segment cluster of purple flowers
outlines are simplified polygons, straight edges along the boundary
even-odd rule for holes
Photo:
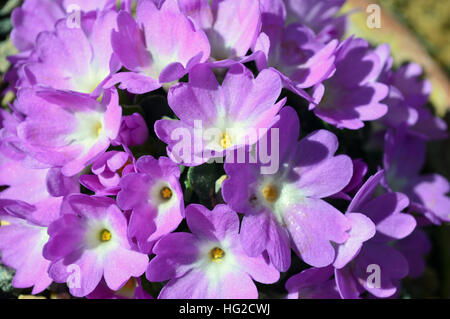
[[[374,48],[364,39],[353,37],[343,39],[348,17],[338,13],[346,0],[140,0],[136,1],[26,0],[22,6],[14,10],[12,40],[19,53],[11,57],[12,66],[6,77],[17,99],[0,113],[0,184],[5,188],[0,194],[0,240],[1,262],[15,270],[14,288],[31,288],[34,295],[46,290],[52,282],[66,283],[72,296],[94,298],[152,298],[143,288],[143,281],[165,283],[157,298],[259,298],[256,283],[273,284],[280,280],[280,274],[294,267],[293,257],[308,265],[285,282],[288,298],[327,298],[398,297],[403,277],[419,277],[425,269],[424,257],[431,247],[423,228],[450,222],[450,183],[438,174],[421,175],[428,141],[447,138],[447,126],[426,107],[431,88],[429,81],[423,79],[420,65],[409,63],[395,70],[387,44]],[[188,169],[222,160],[225,176],[217,182],[219,189],[210,208],[192,201],[182,176]],[[367,145],[383,152],[383,161],[373,168],[361,159],[341,154],[337,131],[355,132],[368,125],[371,133]],[[130,112],[121,100],[152,94],[166,92],[170,113],[149,128],[143,112]],[[325,126],[301,136],[299,110],[287,105],[286,94],[304,100],[304,110]],[[267,161],[253,154],[262,148],[279,159],[275,170],[267,172]],[[148,151],[156,137],[167,146],[165,157]],[[199,125],[218,134],[198,134]],[[180,149],[180,138],[187,137],[188,148]],[[333,200],[345,204],[344,209],[333,204]],[[235,161],[239,153],[245,157],[245,161]]]

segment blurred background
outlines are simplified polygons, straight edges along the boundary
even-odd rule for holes
[[[414,33],[416,37],[425,47],[436,60],[443,67],[447,73],[450,71],[450,39],[449,35],[450,27],[450,2],[445,0],[392,0],[381,0],[379,3],[394,13],[398,19],[406,25]]]
[[[365,38],[375,45],[387,42],[391,45],[393,55],[397,66],[408,61],[413,61],[423,66],[427,77],[432,81],[433,91],[430,105],[438,115],[445,118],[450,127],[450,62],[450,0],[348,0],[342,12],[348,13],[350,22],[348,35],[353,34]],[[414,280],[406,279],[401,298],[450,298],[450,224],[436,227],[427,232],[433,242],[433,248],[428,257],[427,263],[428,267],[425,273],[421,278]],[[6,57],[17,52],[8,38],[12,28],[10,17],[12,10],[21,4],[23,0],[2,0],[0,6],[0,94],[7,85],[3,80],[3,76],[10,66]],[[446,176],[450,181],[450,140],[430,143],[428,150],[428,164],[424,171],[433,171]],[[11,288],[11,281],[13,272],[0,264],[0,297],[10,297],[29,298],[29,291],[23,291]],[[367,27],[367,5],[377,3],[381,8],[381,29],[371,29]],[[1,103],[4,108],[15,96],[10,93],[0,96]],[[59,295],[55,294],[50,297]]]

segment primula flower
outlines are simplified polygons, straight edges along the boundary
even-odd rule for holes
[[[1,154],[14,160],[21,161],[27,158],[27,154],[19,147],[20,143],[20,139],[17,135],[17,128],[24,119],[24,115],[17,111],[14,105],[10,105],[11,112],[3,109],[0,110],[1,123],[0,128],[0,150]]]
[[[287,14],[285,5],[284,0],[259,0],[260,4],[261,18],[262,24],[262,28],[269,26],[281,26],[281,27],[286,25],[286,14]]]
[[[92,165],[91,170],[94,175],[82,175],[79,180],[82,185],[95,192],[96,195],[103,195],[105,196],[116,195],[120,190],[119,184],[121,177],[126,175],[135,171],[133,163],[134,161],[131,152],[110,151],[102,154]]]
[[[290,246],[307,263],[316,267],[323,267],[332,263],[335,257],[335,252],[332,243],[343,244],[347,239],[350,222],[343,214],[322,199],[341,191],[349,182],[352,176],[352,163],[350,158],[344,155],[334,155],[338,147],[338,142],[335,135],[325,130],[315,131],[298,142],[297,140],[300,128],[297,115],[291,107],[284,107],[280,113],[280,120],[269,133],[275,128],[279,128],[279,149],[280,169],[274,174],[260,175],[261,163],[251,164],[225,163],[225,171],[229,177],[223,183],[222,194],[225,201],[235,210],[245,214],[241,228],[243,247],[250,256],[256,256],[267,250],[271,261],[279,271],[285,271],[289,268],[291,255]],[[271,152],[277,151],[277,145],[271,145]]]
[[[269,66],[279,73],[283,81],[284,86],[295,93],[310,100],[310,98],[302,89],[314,86],[326,79],[335,71],[334,60],[335,62],[335,54],[338,43],[337,39],[325,45],[321,43],[312,30],[300,24],[292,24],[285,28],[276,24],[276,22],[272,22],[263,28],[264,33],[261,34],[255,45],[255,50],[259,50],[266,53],[265,59],[259,58],[257,61],[258,68],[263,69]]]
[[[55,32],[43,32],[36,38],[36,47],[28,63],[25,63],[25,75],[18,84],[22,87],[36,86],[49,87],[60,90],[68,90],[91,94],[96,97],[100,95],[105,84],[112,74],[118,71],[121,67],[120,63],[113,53],[110,37],[112,31],[116,26],[117,11],[107,11],[82,15],[79,27],[69,27],[65,18],[56,23]]]
[[[7,58],[13,64],[10,70],[5,74],[5,78],[10,84],[10,89],[14,89],[20,79],[23,84],[29,85],[28,81],[23,83],[27,76],[23,71],[23,67],[26,63],[37,62],[37,56],[34,54],[30,55],[36,47],[36,40],[43,31],[50,32],[55,31],[56,22],[62,19],[68,23],[74,24],[78,22],[78,18],[83,13],[90,11],[109,9],[115,6],[115,0],[102,0],[98,1],[84,0],[66,0],[62,1],[48,0],[25,0],[22,6],[14,9],[11,16],[11,20],[13,28],[11,32],[11,40],[19,53]]]
[[[117,202],[120,208],[124,210],[132,210],[128,231],[130,238],[135,239],[140,250],[145,253],[149,253],[156,241],[165,235],[175,230],[184,218],[184,208],[183,193],[179,182],[180,172],[180,168],[168,158],[162,157],[157,160],[151,156],[143,156],[137,160],[135,165],[136,173],[130,173],[122,178],[119,184],[120,190],[117,196]]]
[[[197,0],[178,0],[181,11],[194,20],[196,24],[202,28],[208,37],[211,48],[211,58],[215,61],[244,58],[259,34],[261,26],[260,15],[260,5],[259,0],[249,0],[245,1],[237,0],[223,0],[219,1]]]
[[[34,49],[37,36],[43,31],[53,31],[57,21],[65,17],[65,13],[64,10],[58,2],[53,0],[25,0],[23,5],[13,10],[11,18],[13,29],[11,32],[11,40],[16,48],[21,52],[25,52],[28,54]]]
[[[418,278],[425,272],[426,266],[424,256],[431,251],[431,243],[426,234],[422,229],[416,228],[412,234],[405,238],[394,243],[395,248],[402,253],[403,256],[407,259],[409,267],[409,271],[408,276],[412,278]]]
[[[409,206],[409,199],[403,193],[388,193],[372,198],[383,177],[383,170],[368,179],[368,180],[360,189],[350,204],[346,214],[352,216],[358,215],[358,219],[352,219],[352,229],[349,240],[343,245],[338,248],[337,259],[334,264],[336,268],[335,273],[336,282],[341,295],[344,299],[351,299],[358,298],[365,290],[376,296],[382,298],[390,297],[398,291],[399,280],[408,275],[408,262],[402,254],[390,245],[391,242],[405,238],[413,232],[416,226],[416,222],[413,216],[400,212]],[[370,271],[368,270],[370,265],[378,265],[381,272],[379,287],[369,280]],[[376,234],[374,238],[370,224],[376,225]],[[372,220],[373,224],[362,218],[361,213]],[[352,213],[357,211],[359,214]]]
[[[25,150],[20,146],[23,144],[18,136],[17,128],[20,124],[24,120],[25,116],[19,112],[17,110],[14,104],[10,105],[11,112],[3,109],[0,110],[0,114],[2,119],[0,127],[0,150],[1,154],[17,161],[26,161],[29,157]]]
[[[312,95],[317,104],[311,104],[310,107],[318,117],[328,123],[336,126],[339,128],[345,128],[354,130],[359,129],[364,126],[364,121],[372,121],[380,118],[386,114],[388,110],[388,106],[380,102],[387,97],[389,90],[387,85],[377,82],[377,80],[382,68],[379,57],[369,46],[368,42],[362,39],[349,38],[341,44],[337,51],[335,64],[336,70],[332,77],[322,83],[315,86],[312,91]]]
[[[129,116],[123,116],[119,133],[117,138],[110,143],[115,146],[119,145],[123,145],[127,147],[134,146],[138,146],[144,144],[147,139],[149,135],[149,131],[146,123],[143,117],[138,113],[134,113]]]
[[[10,89],[15,90],[20,77],[24,77],[23,70],[23,66],[29,59],[31,53],[35,47],[36,39],[41,32],[46,31],[53,31],[57,21],[65,17],[65,12],[58,2],[53,0],[26,0],[21,7],[15,8],[11,15],[11,21],[13,28],[10,35],[12,43],[19,52],[17,54],[7,57],[12,66],[7,72],[4,77],[10,84]]]
[[[424,140],[418,137],[406,134],[406,129],[401,127],[396,130],[389,130],[386,134],[385,141],[384,160],[384,168],[386,172],[385,185],[388,189],[405,193],[409,198],[411,202],[413,211],[421,213],[431,221],[437,224],[450,221],[450,197],[447,195],[450,190],[450,185],[446,178],[438,174],[432,174],[420,175],[420,172],[424,165],[426,152],[426,144]]]
[[[448,137],[447,126],[444,120],[434,115],[426,106],[428,100],[432,90],[430,81],[422,78],[423,72],[421,65],[413,63],[409,63],[402,66],[396,71],[392,71],[391,68],[393,62],[390,56],[390,49],[388,45],[380,45],[375,51],[384,65],[384,68],[379,77],[380,81],[390,86],[389,91],[389,95],[385,101],[389,108],[388,113],[379,121],[389,128],[396,128],[404,124],[409,134],[418,136],[427,140],[442,139]]]
[[[329,266],[324,268],[309,268],[289,278],[286,283],[286,289],[288,293],[287,299],[341,299],[333,276],[333,266]]]
[[[364,245],[356,258],[347,266],[341,269],[335,269],[335,279],[339,290],[343,299],[358,299],[363,293],[367,291],[373,296],[380,298],[386,298],[394,296],[399,291],[401,279],[405,278],[408,274],[408,262],[400,252],[386,244],[374,242],[370,241]],[[369,279],[371,272],[379,270],[381,274],[379,287]],[[372,268],[372,264],[380,267],[378,268]]]
[[[109,288],[104,280],[102,280],[92,293],[86,296],[89,299],[154,299],[143,289],[141,280],[139,278],[135,278],[131,277],[129,281],[124,284],[118,291],[114,291]]]
[[[52,281],[47,272],[50,262],[42,256],[43,248],[48,239],[47,227],[32,218],[34,207],[25,203],[20,201],[0,199],[0,242],[1,262],[5,265],[15,270],[15,275],[12,282],[12,286],[16,288],[26,288],[33,287],[32,294],[37,294],[43,291],[50,285]]]
[[[171,88],[168,95],[169,105],[180,120],[160,120],[155,123],[155,131],[158,137],[168,145],[168,154],[176,162],[191,166],[200,165],[212,158],[224,156],[227,152],[249,145],[253,145],[278,119],[277,113],[284,104],[286,99],[276,103],[282,88],[280,78],[276,72],[269,70],[263,70],[255,79],[249,70],[241,64],[235,64],[228,71],[222,84],[219,84],[212,70],[206,65],[199,65],[190,72],[189,83],[181,83]]]
[[[343,199],[349,201],[352,199],[350,195],[356,192],[361,186],[363,184],[364,178],[368,171],[368,165],[360,159],[352,160],[353,164],[353,174],[352,178],[347,186],[343,190],[336,194],[332,195],[332,197],[337,198]]]
[[[115,52],[122,63],[130,72],[117,73],[108,84],[113,84],[121,82],[120,88],[136,94],[140,94],[152,91],[176,81],[189,72],[194,65],[208,60],[210,53],[209,41],[203,31],[196,28],[192,22],[180,11],[176,0],[166,0],[159,9],[152,0],[143,0],[138,2],[135,21],[130,14],[124,11],[120,12],[117,19],[118,31],[113,32],[111,41]]]
[[[349,233],[349,237],[345,243],[336,246],[336,258],[334,262],[333,261],[333,266],[338,269],[342,268],[355,258],[360,251],[363,245],[363,243],[374,237],[376,232],[376,227],[370,218],[369,218],[363,214],[351,211],[347,211],[345,215],[349,220],[351,224],[351,228],[348,233]]]
[[[172,233],[162,238],[154,247],[155,257],[151,260],[145,276],[151,281],[162,281],[169,280],[160,293],[159,298],[168,299],[181,299],[188,298],[201,299],[258,298],[258,291],[253,281],[269,284],[278,281],[279,273],[266,259],[263,255],[252,257],[247,256],[241,246],[239,231],[239,219],[236,213],[225,205],[218,205],[211,211],[201,205],[194,204],[187,207],[186,212],[187,223],[192,233]]]
[[[18,135],[29,154],[40,162],[57,167],[61,167],[62,173],[67,176],[76,175],[109,147],[111,140],[115,139],[119,131],[122,111],[118,103],[117,91],[113,89],[105,91],[101,103],[95,99],[83,94],[65,92],[52,90],[35,91],[30,89],[20,90],[16,104],[16,108],[26,116],[24,121],[17,127]]]
[[[39,34],[44,31],[53,31],[58,20],[68,17],[70,13],[76,13],[74,9],[82,10],[78,13],[84,12],[108,9],[112,9],[115,5],[116,0],[98,0],[94,1],[88,0],[25,0],[23,5],[13,10],[11,18],[13,29],[11,32],[11,39],[15,47],[21,52],[25,52],[29,54],[35,47],[35,42]]]
[[[389,94],[385,101],[389,107],[387,113],[379,121],[388,127],[396,127],[406,123],[411,126],[417,123],[418,117],[418,113],[417,109],[423,106],[428,97],[431,90],[431,85],[429,81],[420,79],[411,74],[406,76],[409,72],[400,71],[401,69],[410,68],[406,65],[401,67],[398,74],[402,74],[407,77],[402,76],[395,80],[395,73],[392,69],[393,63],[393,59],[390,54],[390,46],[387,44],[382,44],[373,51],[377,54],[382,65],[381,71],[378,77],[379,81],[389,86]],[[412,98],[403,95],[402,89],[406,89],[404,94],[409,95],[411,92]],[[398,89],[394,84],[395,81],[399,84]],[[412,92],[408,86],[413,86]],[[413,103],[408,103],[408,101]]]
[[[319,37],[323,43],[326,43],[333,39],[341,39],[343,36],[347,27],[347,15],[338,15],[338,14],[345,2],[345,0],[324,0],[320,1],[314,0],[284,0],[286,7],[286,20],[287,24],[294,23],[300,23],[305,25],[312,29]]]
[[[383,170],[370,177],[357,193],[348,208],[346,216],[351,221],[352,227],[349,233],[350,237],[345,243],[336,246],[337,256],[332,267],[306,269],[301,273],[290,278],[286,283],[286,287],[289,292],[288,298],[305,298],[303,293],[312,298],[336,298],[336,292],[344,299],[360,298],[362,292],[369,291],[372,295],[382,298],[390,297],[398,292],[399,281],[407,275],[419,276],[424,271],[423,255],[429,250],[429,244],[425,235],[419,231],[414,231],[416,223],[412,216],[400,212],[407,207],[409,202],[405,195],[398,193],[386,193],[377,197],[373,196],[383,177]],[[369,265],[379,265],[381,273],[379,287],[369,280],[372,270]]]
[[[61,217],[51,224],[48,229],[49,241],[44,247],[43,256],[52,262],[48,272],[55,282],[69,284],[70,293],[74,296],[81,297],[93,292],[103,277],[109,289],[118,290],[132,277],[138,277],[144,273],[148,263],[148,256],[133,250],[127,237],[127,219],[115,204],[114,200],[104,197],[91,197],[80,193],[68,196],[61,210]]]
[[[382,236],[397,239],[401,239],[407,236],[413,231],[416,226],[416,220],[410,215],[401,213],[401,210],[408,206],[409,202],[405,195],[400,193],[387,193],[371,199],[372,196],[383,177],[384,172],[380,171],[369,179],[359,190],[348,207],[346,215],[352,222],[352,228],[350,232],[350,236],[346,243],[337,246],[337,257],[333,265],[339,269],[343,267],[357,255],[362,246],[363,242],[373,238],[376,232]]]
[[[27,218],[31,218],[42,225],[47,225],[58,217],[63,197],[71,193],[79,192],[79,185],[77,179],[72,177],[70,178],[63,176],[58,168],[44,169],[33,169],[24,165],[24,162],[12,159],[0,153],[0,185],[8,187],[0,193],[0,199],[21,201],[33,206],[33,210]]]

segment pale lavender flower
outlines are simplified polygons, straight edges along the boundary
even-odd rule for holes
[[[291,247],[307,263],[316,267],[324,267],[330,265],[335,259],[334,244],[343,244],[349,237],[347,232],[351,226],[350,221],[340,212],[322,199],[341,191],[349,182],[352,176],[352,163],[350,158],[344,155],[335,155],[338,145],[337,136],[326,130],[315,131],[298,142],[299,121],[294,109],[285,106],[280,113],[281,119],[269,132],[275,128],[279,128],[279,143],[270,147],[272,152],[278,150],[280,162],[279,169],[275,174],[261,174],[261,163],[253,164],[226,163],[225,168],[228,178],[223,182],[222,195],[226,202],[235,210],[245,214],[241,228],[243,247],[250,256],[256,256],[267,250],[272,263],[281,271],[285,271],[290,267]]]
[[[191,68],[197,64],[208,60],[210,53],[210,46],[207,38],[203,31],[197,27],[180,11],[176,0],[166,0],[159,9],[152,0],[143,0],[138,2],[136,13],[136,21],[127,11],[120,12],[117,19],[118,31],[114,31],[112,35],[112,44],[115,53],[121,62],[130,72],[122,72],[115,75],[108,84],[110,85],[121,82],[120,87],[136,94],[140,94],[152,91],[176,81],[189,72]]]
[[[154,249],[156,256],[151,260],[145,276],[151,281],[162,281],[169,280],[160,293],[159,298],[166,299],[182,299],[186,298],[203,299],[222,299],[239,298],[252,299],[258,297],[258,291],[253,281],[269,284],[278,281],[279,273],[268,261],[263,255],[249,257],[242,248],[239,233],[239,218],[235,212],[225,205],[217,205],[212,212],[202,205],[194,204],[187,207],[186,212],[187,223],[192,233],[172,233],[162,238],[156,245]]]
[[[45,258],[51,261],[49,272],[50,277],[57,283],[68,283],[71,295],[79,297],[85,296],[94,291],[103,277],[109,289],[118,290],[133,277],[138,277],[144,273],[148,263],[148,256],[133,250],[127,236],[127,219],[112,199],[105,197],[92,197],[81,194],[75,194],[68,197],[62,208],[61,217],[52,223],[48,228],[49,240],[45,246],[43,254]]]

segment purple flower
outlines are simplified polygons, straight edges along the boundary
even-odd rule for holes
[[[59,212],[63,197],[71,193],[75,193],[79,191],[79,185],[76,178],[70,178],[63,176],[58,168],[46,169],[34,169],[24,166],[22,162],[8,157],[0,153],[0,184],[9,187],[0,193],[0,199],[21,201],[33,206],[33,210],[27,218],[31,218],[42,225],[48,225],[59,216]]]
[[[333,278],[333,267],[329,266],[324,268],[309,268],[294,276],[290,277],[286,283],[286,288],[288,292],[288,299],[340,299],[340,296],[336,286],[335,280]]]
[[[181,11],[194,20],[196,24],[202,28],[208,37],[211,47],[211,58],[217,61],[229,59],[241,58],[245,57],[250,48],[252,47],[260,31],[261,26],[259,0],[249,0],[245,1],[237,0],[225,0],[209,2],[206,0],[180,0],[179,4]]]
[[[348,232],[349,236],[348,240],[344,243],[336,246],[336,258],[334,262],[333,261],[333,266],[338,269],[341,269],[357,256],[361,249],[363,245],[363,243],[374,237],[376,232],[376,227],[370,218],[361,213],[347,212],[345,215],[349,220],[351,224],[351,230]]]
[[[314,0],[284,0],[287,14],[286,21],[288,24],[293,23],[300,23],[305,25],[312,29],[321,38],[324,43],[326,43],[333,39],[340,39],[344,34],[347,27],[347,17],[344,15],[338,16],[338,14],[345,2],[345,0],[324,0],[320,1]]]
[[[389,130],[386,134],[385,141],[384,164],[384,168],[386,172],[385,181],[386,187],[394,191],[399,191],[405,193],[409,198],[411,202],[413,211],[424,214],[431,221],[437,224],[450,221],[450,199],[448,195],[450,189],[450,185],[444,176],[433,174],[419,175],[425,161],[426,149],[426,142],[421,138],[406,134],[405,127],[401,127],[396,130]]]
[[[118,137],[113,141],[112,140],[112,145],[116,146],[119,145],[123,145],[127,147],[134,146],[138,146],[144,144],[148,138],[149,132],[147,125],[143,117],[138,113],[134,113],[129,116],[123,116],[119,133]]]
[[[286,23],[286,17],[287,13],[286,11],[286,7],[283,0],[260,0],[260,6],[262,26],[263,29],[268,26],[284,26]]]
[[[336,298],[336,290],[343,299],[360,298],[360,295],[366,291],[377,297],[384,298],[390,297],[397,293],[400,280],[409,274],[416,276],[420,275],[424,270],[423,255],[428,252],[429,244],[425,235],[421,231],[415,230],[416,222],[412,216],[400,212],[410,204],[405,195],[398,193],[386,193],[377,197],[372,197],[383,178],[383,170],[368,179],[359,190],[350,204],[346,214],[352,225],[349,234],[349,239],[343,244],[336,246],[337,256],[333,264],[334,268],[334,279],[332,279],[333,273],[333,267],[329,267],[317,269],[309,269],[289,279],[286,285],[290,298],[299,298],[304,293],[313,298]],[[378,273],[379,282],[370,278],[374,271]]]
[[[78,22],[78,16],[82,17],[82,13],[99,9],[112,9],[115,5],[115,0],[102,0],[98,1],[82,0],[66,0],[62,1],[48,0],[25,0],[23,5],[13,10],[11,18],[13,27],[11,34],[11,39],[15,47],[18,49],[19,53],[7,58],[13,64],[11,68],[4,77],[10,84],[13,90],[17,84],[17,80],[21,79],[21,86],[30,85],[29,81],[34,81],[33,77],[29,80],[23,70],[23,66],[27,63],[36,63],[38,56],[32,53],[36,45],[36,40],[42,32],[49,33],[54,31],[57,21],[63,20],[68,24],[74,24]],[[105,44],[110,47],[108,39],[99,39],[101,43]],[[48,63],[46,65],[54,70],[53,66]],[[48,73],[42,71],[51,77],[56,76]],[[47,84],[48,79],[40,79]],[[53,55],[52,58],[56,57],[61,60],[60,56]],[[92,12],[91,17],[96,16]],[[46,58],[47,63],[50,59]],[[68,80],[64,78],[63,82]],[[41,45],[42,50],[42,41],[40,41]],[[64,24],[61,21],[60,25]]]
[[[16,111],[14,105],[10,105],[11,112],[3,109],[0,110],[0,115],[1,119],[0,123],[0,151],[2,155],[18,160],[22,160],[27,156],[19,147],[15,146],[19,141],[17,134],[17,126],[23,121],[24,117],[23,115]]]
[[[428,108],[424,107],[417,110],[418,112],[418,119],[416,124],[411,127],[411,132],[419,136],[428,140],[438,140],[445,139],[449,137],[447,130],[447,125],[445,121],[441,118],[432,114]]]
[[[65,19],[58,21],[55,32],[43,32],[37,37],[35,50],[29,62],[25,63],[26,75],[19,83],[21,87],[37,86],[46,87],[62,90],[68,90],[91,94],[96,97],[101,95],[104,85],[111,75],[118,71],[121,66],[118,60],[113,54],[110,37],[111,33],[116,26],[117,13],[113,11],[98,12],[81,15],[80,27],[70,27]]]
[[[209,58],[210,48],[208,40],[203,31],[196,28],[192,22],[180,11],[176,0],[166,0],[159,9],[152,0],[143,0],[138,2],[135,21],[130,14],[124,11],[120,12],[117,19],[118,31],[112,33],[112,45],[116,54],[122,63],[130,72],[117,73],[109,83],[110,85],[121,82],[120,88],[136,94],[140,94],[152,91],[176,81],[188,73],[193,66],[201,62],[205,62]]]
[[[127,219],[115,204],[114,200],[104,197],[92,197],[81,194],[75,194],[68,197],[61,210],[61,217],[49,226],[48,231],[50,238],[44,249],[43,256],[52,262],[48,272],[55,282],[62,283],[67,282],[72,295],[78,297],[86,296],[94,290],[103,277],[109,289],[118,290],[132,277],[138,277],[144,273],[148,263],[148,256],[132,250],[127,237]]]
[[[29,53],[35,46],[35,41],[40,33],[44,31],[53,31],[55,27],[55,23],[59,20],[66,17],[66,10],[73,14],[74,5],[78,7],[82,12],[94,11],[98,9],[112,9],[115,5],[116,0],[99,0],[95,1],[87,0],[34,0],[25,0],[23,5],[13,10],[11,18],[12,20],[13,29],[11,32],[11,39],[15,47],[21,52],[25,52]]]
[[[0,112],[2,119],[0,133],[0,150],[1,154],[17,161],[26,161],[29,157],[22,145],[23,144],[18,136],[17,129],[21,122],[24,120],[25,116],[18,111],[14,105],[10,105],[11,113],[3,109]]]
[[[180,171],[179,167],[168,158],[162,157],[157,160],[151,156],[143,156],[137,160],[135,167],[137,173],[130,173],[122,178],[119,184],[120,190],[117,196],[117,202],[120,208],[124,210],[132,210],[128,233],[131,238],[136,240],[140,251],[149,254],[156,241],[165,235],[175,230],[184,218],[184,206],[183,195],[180,183],[179,184]]]
[[[348,208],[347,212],[358,212],[363,213],[373,221],[376,226],[377,234],[381,234],[384,238],[401,239],[412,233],[416,226],[416,221],[412,215],[400,212],[409,206],[409,200],[403,193],[386,193],[371,199],[371,197],[384,177],[384,172],[380,171],[369,179],[360,189],[353,199]]]
[[[311,29],[299,24],[292,24],[285,28],[273,22],[263,28],[264,33],[261,34],[256,43],[255,50],[259,50],[265,52],[267,61],[264,59],[257,60],[258,68],[263,69],[269,66],[273,67],[280,75],[283,81],[284,86],[297,94],[310,100],[310,98],[302,89],[314,86],[331,76],[335,69],[334,65],[336,48],[338,44],[337,40],[332,41],[326,45],[322,44]]]
[[[206,65],[199,65],[190,72],[189,83],[181,83],[171,88],[168,95],[169,105],[180,120],[160,120],[155,123],[155,131],[158,137],[168,145],[168,154],[176,162],[192,166],[199,165],[215,157],[222,157],[230,151],[249,145],[253,145],[278,119],[277,113],[284,104],[286,99],[276,103],[282,88],[280,78],[276,72],[269,70],[263,70],[255,79],[249,70],[241,64],[234,64],[229,70],[222,84],[218,83],[212,70]]]
[[[315,131],[298,142],[299,122],[297,115],[291,107],[284,107],[280,113],[280,121],[269,131],[270,135],[275,129],[279,129],[279,143],[271,145],[271,151],[279,151],[279,170],[273,174],[261,174],[262,163],[249,164],[225,163],[225,170],[229,178],[224,181],[222,191],[223,199],[235,210],[245,214],[241,229],[243,247],[250,256],[256,256],[267,250],[271,261],[279,271],[285,271],[289,268],[291,255],[290,246],[307,263],[316,267],[323,267],[329,265],[334,261],[335,253],[332,242],[342,244],[347,240],[350,222],[343,214],[322,199],[341,191],[349,182],[352,176],[352,163],[350,158],[344,155],[334,155],[338,147],[338,142],[335,135],[325,130]]]
[[[404,256],[398,251],[387,244],[370,241],[363,246],[356,259],[352,261],[349,265],[341,269],[335,269],[335,279],[340,293],[343,299],[358,299],[363,293],[367,291],[372,295],[379,298],[386,298],[391,297],[398,293],[401,279],[408,275],[408,263]],[[375,277],[372,281],[369,275],[379,273],[379,287]]]
[[[416,228],[412,234],[405,238],[396,242],[395,243],[395,248],[401,252],[403,256],[407,259],[409,266],[409,271],[408,276],[414,278],[419,278],[424,272],[426,267],[424,257],[431,249],[431,243],[426,234],[422,229]]]
[[[428,102],[432,89],[430,81],[422,78],[423,72],[422,67],[415,63],[409,63],[402,66],[391,75],[390,83],[403,93],[404,98],[407,105],[417,109],[422,107]]]
[[[362,245],[362,243],[374,237],[376,231],[380,237],[397,239],[401,239],[407,236],[413,231],[416,226],[416,220],[410,215],[400,212],[410,204],[406,196],[400,193],[387,193],[372,199],[371,198],[384,175],[383,170],[368,179],[355,196],[349,206],[346,215],[352,222],[352,227],[349,240],[342,245],[338,246],[338,251],[337,258],[334,264],[335,268],[342,268],[357,255]]]
[[[78,6],[82,11],[86,12],[100,10],[106,10],[115,8],[117,1],[115,0],[98,0],[94,1],[90,0],[62,0],[62,4],[66,10],[68,10],[72,7]]]
[[[352,160],[353,164],[353,174],[352,178],[347,186],[343,190],[336,194],[332,195],[332,197],[337,198],[343,199],[351,201],[351,197],[348,193],[352,194],[358,190],[363,183],[364,178],[367,173],[368,169],[367,164],[360,159]]]
[[[26,288],[33,287],[32,294],[37,294],[43,291],[50,285],[52,281],[47,272],[50,262],[42,257],[42,251],[44,246],[48,239],[47,228],[32,218],[34,207],[20,201],[0,199],[0,242],[1,262],[5,265],[14,269],[15,275],[12,282],[12,286],[16,288]]]
[[[64,17],[65,13],[60,4],[53,0],[26,0],[21,7],[15,8],[11,15],[11,21],[13,28],[11,32],[11,41],[19,52],[14,55],[6,57],[12,65],[3,78],[10,84],[10,90],[15,91],[19,79],[25,77],[23,66],[27,61],[31,60],[30,55],[35,47],[36,39],[41,32],[46,31],[53,31],[56,22]]]
[[[16,105],[17,109],[26,116],[24,121],[17,127],[18,135],[30,155],[42,163],[57,167],[62,167],[62,173],[67,176],[76,175],[109,147],[111,140],[115,139],[119,130],[122,111],[118,103],[118,96],[115,88],[104,92],[101,104],[95,99],[83,94],[49,90],[36,91],[28,89],[20,90]]]
[[[400,193],[388,193],[372,198],[383,177],[383,170],[368,179],[355,196],[348,208],[346,215],[351,216],[358,216],[358,219],[352,219],[352,227],[349,240],[343,245],[338,248],[337,258],[334,264],[336,268],[335,277],[341,296],[346,299],[359,298],[363,291],[367,291],[377,297],[384,298],[392,296],[397,292],[400,280],[408,275],[408,262],[401,253],[390,245],[391,242],[405,238],[413,232],[416,226],[416,222],[413,216],[400,212],[410,205],[408,198]],[[372,271],[379,271],[379,281],[372,282],[369,277]],[[373,223],[376,228],[376,234],[373,238]]]
[[[17,84],[20,78],[24,77],[23,72],[23,65],[28,61],[29,57],[27,52],[23,53],[19,53],[15,55],[9,56],[8,55],[7,59],[11,64],[11,66],[4,76],[4,81],[9,84],[6,90],[2,94],[3,97],[8,91],[16,94],[17,90]]]
[[[389,128],[395,128],[401,125],[406,125],[408,133],[428,140],[433,139],[443,139],[448,137],[447,126],[444,120],[438,117],[433,115],[426,105],[429,99],[432,89],[430,81],[422,78],[423,72],[421,65],[413,63],[409,63],[402,66],[395,72],[390,70],[392,63],[392,58],[390,58],[390,49],[388,45],[381,45],[375,51],[384,63],[384,70],[380,75],[380,81],[390,86],[390,90],[389,95],[385,102],[389,105],[389,112],[379,121]]]
[[[186,212],[187,223],[192,233],[172,233],[162,238],[156,245],[154,249],[156,256],[151,260],[145,276],[151,281],[162,281],[169,280],[160,293],[159,298],[168,299],[180,299],[189,298],[200,299],[257,298],[259,294],[253,281],[269,284],[278,281],[279,273],[266,259],[263,255],[252,257],[247,256],[241,246],[239,231],[239,219],[236,213],[225,205],[217,205],[212,212],[200,205],[194,204],[187,207]]]
[[[80,183],[87,188],[93,191],[98,195],[102,195],[106,196],[115,195],[120,191],[119,183],[122,177],[130,173],[134,172],[133,158],[131,152],[110,151],[103,154],[93,163],[91,168],[93,175],[84,175],[80,176]]]
[[[387,105],[381,103],[387,96],[389,92],[388,87],[384,84],[376,82],[382,67],[379,56],[370,48],[366,40],[360,39],[349,38],[340,45],[336,54],[336,71],[332,77],[322,83],[317,85],[313,88],[312,95],[318,105],[311,104],[310,107],[318,117],[328,123],[338,127],[356,130],[364,126],[364,121],[372,121],[380,118],[386,114],[388,110]]]
[[[92,293],[86,296],[89,299],[154,299],[143,289],[141,280],[139,278],[135,278],[131,277],[118,291],[114,291],[109,288],[104,280],[102,280]]]
[[[13,28],[11,32],[11,39],[15,47],[21,52],[26,52],[28,55],[34,48],[36,39],[39,34],[44,31],[53,31],[56,22],[60,19],[64,18],[65,14],[64,10],[57,1],[51,0],[26,0],[22,6],[13,10],[11,17]]]

